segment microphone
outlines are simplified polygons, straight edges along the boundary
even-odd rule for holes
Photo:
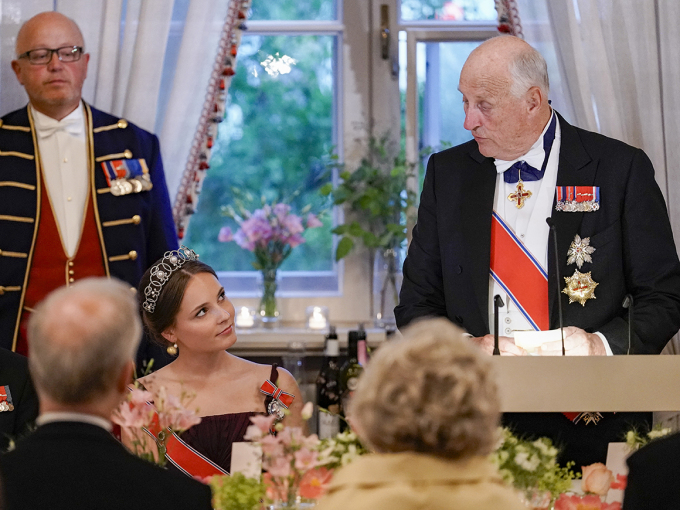
[[[493,355],[500,355],[499,344],[499,307],[503,307],[504,303],[500,295],[494,295],[494,326],[495,324],[494,333],[494,346]]]
[[[630,355],[631,343],[633,316],[634,300],[632,294],[627,294],[624,299],[622,304],[623,308],[628,309],[628,344],[627,355]]]
[[[559,262],[558,249],[555,224],[551,217],[547,217],[546,222],[549,226],[552,234],[554,245],[555,267],[556,280],[557,284],[556,288],[559,317],[559,325],[561,334],[562,350],[562,356],[566,355],[564,342],[563,321],[563,315],[561,301],[560,288],[561,282],[559,268]]]

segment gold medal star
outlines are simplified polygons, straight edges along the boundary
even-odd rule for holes
[[[569,304],[575,302],[579,302],[583,307],[588,299],[597,299],[593,292],[598,285],[591,277],[591,272],[585,273],[581,273],[576,269],[571,277],[564,277],[567,286],[561,291],[569,296]]]
[[[589,237],[581,239],[577,233],[568,250],[568,257],[567,264],[569,265],[575,263],[580,270],[584,262],[592,263],[592,259],[590,255],[597,249],[589,245],[590,240]]]

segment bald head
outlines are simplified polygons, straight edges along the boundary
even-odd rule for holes
[[[550,118],[551,110],[548,101],[548,80],[546,63],[537,51],[524,41],[513,36],[499,36],[484,42],[471,53],[462,69],[459,84],[466,115],[464,127],[470,131],[477,142],[482,155],[504,160],[512,160],[526,153],[537,139]]]
[[[15,52],[17,57],[27,51],[41,47],[48,47],[53,48],[71,45],[75,45],[84,47],[84,40],[81,32],[77,24],[71,19],[58,12],[52,11],[47,11],[36,15],[24,23],[20,29],[17,35],[15,47]],[[63,43],[56,46],[49,46],[41,45],[41,41],[55,39],[63,38]]]
[[[52,293],[39,305],[31,316],[28,327],[29,365],[38,391],[63,404],[73,404],[87,402],[114,391],[118,377],[125,366],[132,361],[141,337],[141,324],[135,298],[129,287],[120,282],[103,278],[91,278],[80,281],[69,287],[63,287]]]
[[[27,92],[32,107],[38,111],[57,120],[61,120],[76,109],[80,103],[83,84],[87,74],[89,55],[83,52],[84,44],[82,33],[74,21],[59,13],[50,11],[41,13],[28,20],[19,30],[15,44],[16,58],[11,63],[18,80]],[[53,50],[49,55],[50,60],[46,63],[31,63],[28,52],[40,49],[56,50],[63,48],[76,60],[62,61]]]
[[[486,70],[487,75],[499,77],[503,76],[505,80],[509,80],[512,94],[519,97],[532,86],[538,86],[547,98],[549,91],[549,81],[546,62],[537,50],[520,38],[513,36],[506,35],[492,38],[479,45],[470,55],[465,65]]]

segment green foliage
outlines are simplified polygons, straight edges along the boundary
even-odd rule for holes
[[[512,434],[509,429],[503,428],[501,432],[503,441],[496,451],[491,455],[491,459],[497,466],[501,475],[506,482],[519,490],[537,489],[541,491],[550,491],[554,497],[571,489],[572,481],[579,477],[572,470],[574,462],[568,462],[565,467],[560,467],[556,461],[558,450],[553,445],[550,439],[544,437],[532,441],[519,438]]]
[[[321,190],[322,195],[331,195],[335,205],[346,205],[357,220],[337,226],[332,232],[341,237],[336,250],[336,261],[348,255],[358,240],[369,249],[394,249],[402,245],[407,236],[407,223],[411,219],[416,200],[416,194],[407,184],[410,178],[416,179],[416,167],[406,162],[403,151],[394,157],[395,149],[388,144],[388,134],[378,139],[370,138],[368,152],[354,172],[343,170],[339,175],[341,181],[335,189],[325,185]],[[342,169],[335,159],[330,165]]]
[[[213,494],[213,508],[216,510],[256,510],[260,508],[260,503],[265,495],[265,486],[258,480],[247,478],[241,473],[235,473],[230,476],[213,476],[210,480],[209,484]]]
[[[238,271],[252,271],[252,256],[234,243],[218,243],[217,238],[221,226],[230,226],[235,232],[237,223],[222,216],[222,206],[235,204],[234,188],[264,197],[271,203],[302,188],[290,205],[299,212],[308,204],[319,202],[318,187],[330,181],[324,158],[333,144],[333,58],[335,39],[331,36],[262,36],[245,34],[239,49],[237,69],[229,90],[225,120],[220,124],[197,210],[190,221],[185,243],[201,254],[202,260],[219,270]],[[323,218],[324,225],[305,234],[306,242],[295,250],[280,269],[319,271],[332,269],[332,217]],[[297,61],[290,73],[274,77],[267,74],[261,64],[267,56],[278,53],[291,56]]]

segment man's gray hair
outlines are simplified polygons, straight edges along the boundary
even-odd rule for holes
[[[520,97],[524,94],[532,87],[536,86],[540,88],[546,98],[548,97],[549,89],[549,79],[546,61],[540,53],[531,46],[527,46],[523,51],[518,52],[510,63],[509,68],[510,73],[513,78],[513,83],[511,87],[511,93],[516,97]]]
[[[54,401],[64,404],[77,404],[90,402],[113,389],[126,363],[133,360],[141,338],[142,331],[137,302],[131,288],[120,281],[104,278],[86,278],[71,286],[58,289],[41,302],[31,316],[28,324],[29,364],[32,377],[39,391],[47,395]]]

